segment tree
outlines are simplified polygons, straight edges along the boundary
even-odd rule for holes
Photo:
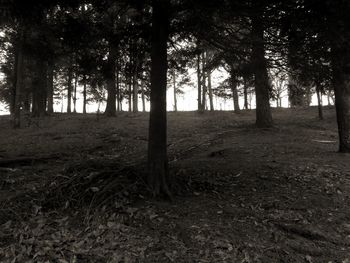
[[[15,77],[16,75],[15,84],[15,90],[14,111],[14,128],[20,128],[21,123],[20,122],[20,116],[22,96],[23,84],[23,59],[24,61],[23,54],[23,45],[25,33],[25,28],[21,24],[19,31],[16,48],[17,55],[16,53],[16,58]]]
[[[350,62],[350,50],[349,46],[350,34],[348,29],[350,28],[350,22],[347,16],[350,10],[350,2],[340,0],[332,1],[325,1],[307,0],[303,6],[297,1],[293,1],[285,13],[287,14],[286,21],[296,23],[291,23],[295,28],[287,27],[286,32],[299,33],[291,36],[295,38],[288,41],[293,41],[297,44],[302,44],[307,43],[306,47],[309,55],[313,58],[320,57],[320,49],[322,53],[323,60],[316,60],[316,67],[330,66],[333,90],[334,89],[338,128],[339,140],[339,152],[350,152],[350,86],[347,80],[350,75],[350,71],[348,66]],[[293,12],[293,16],[289,15]]]
[[[346,14],[350,11],[350,7],[349,3],[345,2],[336,1],[332,14],[337,19],[335,24],[331,25],[330,37],[331,41],[331,61],[333,76],[333,84],[335,95],[335,102],[337,114],[337,118],[339,138],[339,152],[350,152],[350,84],[349,80],[350,76],[350,69],[349,65],[350,61],[350,48],[349,44],[350,38],[350,34],[348,30],[350,23]]]
[[[116,114],[116,98],[117,100],[116,94],[117,96],[116,89],[116,68],[117,52],[114,43],[110,42],[109,45],[109,52],[106,70],[105,75],[107,83],[107,103],[105,111],[106,116],[115,116]]]
[[[151,105],[149,127],[148,160],[148,184],[154,196],[158,196],[162,193],[170,198],[171,195],[169,188],[169,178],[167,154],[167,130],[166,97],[167,75],[167,43],[169,35],[169,10],[170,4],[168,0],[153,0],[152,26],[151,33],[152,37],[151,56],[151,93],[150,97]]]
[[[255,14],[253,14],[252,19],[251,25],[252,27],[251,32],[253,41],[252,46],[252,60],[254,75],[255,82],[256,104],[256,125],[261,128],[267,128],[273,126],[272,116],[270,108],[270,103],[269,92],[270,88],[269,83],[269,79],[267,69],[267,65],[265,57],[264,24],[262,20],[263,12],[265,6],[257,2],[254,7]]]

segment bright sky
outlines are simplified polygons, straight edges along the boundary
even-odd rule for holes
[[[185,94],[177,96],[178,111],[193,111],[197,110],[197,89],[192,86],[184,86],[182,88]],[[215,110],[233,110],[233,100],[229,99],[225,100],[221,98],[214,97],[214,106]],[[215,70],[212,75],[212,83],[213,89],[222,81],[227,77],[227,73],[223,71]],[[167,110],[171,111],[174,109],[173,88],[170,84],[167,93]],[[66,112],[67,106],[67,100],[65,97],[62,104],[61,101],[55,101],[54,110],[56,112]],[[82,112],[83,106],[82,90],[83,86],[78,86],[77,89],[78,94],[77,103],[77,112]],[[98,107],[97,103],[87,104],[87,112],[92,113],[97,112]],[[288,97],[286,91],[282,98],[282,107],[288,107]],[[5,108],[3,104],[0,104],[0,115],[10,114]],[[189,73],[192,81],[196,86],[196,73],[197,72],[193,71]],[[255,106],[255,97],[253,96],[248,97],[248,101],[251,102],[251,106],[254,110]],[[315,94],[312,98],[312,105],[317,105],[317,98]],[[240,108],[243,108],[244,100],[242,96],[239,98]],[[125,99],[123,105],[123,111],[128,110],[128,105]],[[138,105],[140,110],[142,110],[142,103],[140,96]],[[104,111],[106,105],[103,103],[100,107],[100,111]],[[325,106],[327,102],[327,98],[325,95],[323,99]],[[149,102],[146,102],[146,110],[149,111]],[[276,107],[276,102],[271,102],[271,106]],[[207,104],[209,106],[209,100]]]

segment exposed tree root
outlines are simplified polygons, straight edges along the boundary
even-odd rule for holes
[[[275,226],[280,229],[288,233],[297,235],[310,240],[315,241],[315,240],[320,241],[328,241],[332,243],[335,241],[330,237],[328,237],[322,233],[318,231],[310,229],[306,229],[295,225],[290,225],[278,223],[275,223]]]
[[[91,207],[97,207],[108,202],[113,202],[117,199],[128,198],[139,193],[145,192],[145,184],[143,181],[144,176],[142,170],[135,166],[123,166],[117,163],[105,162],[101,160],[97,161],[76,164],[67,168],[64,175],[57,176],[50,184],[47,189],[49,189],[47,198],[46,207],[63,205],[68,206],[78,206],[87,204]]]

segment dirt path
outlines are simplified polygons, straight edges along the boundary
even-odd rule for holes
[[[316,120],[316,109],[304,110],[275,110],[276,127],[268,130],[260,130],[253,127],[254,112],[243,112],[238,116],[231,113],[216,113],[201,115],[194,113],[169,114],[169,156],[172,174],[180,180],[175,190],[179,193],[172,203],[151,200],[142,194],[135,196],[132,188],[118,188],[120,192],[112,206],[100,206],[98,211],[94,211],[87,205],[72,209],[69,203],[62,203],[50,209],[43,209],[42,186],[55,182],[54,178],[73,177],[79,174],[90,177],[102,170],[107,170],[121,162],[138,165],[145,157],[147,142],[147,116],[123,114],[115,119],[98,119],[94,116],[57,116],[50,120],[42,121],[40,130],[34,127],[14,132],[6,126],[8,120],[2,119],[0,124],[3,134],[0,146],[2,158],[17,158],[21,156],[37,156],[58,155],[57,159],[12,167],[1,171],[0,198],[2,206],[0,217],[2,223],[0,257],[5,262],[25,262],[34,258],[35,263],[48,260],[60,262],[350,262],[350,156],[337,154],[336,129],[333,110],[326,110],[324,123]],[[16,200],[20,194],[25,205],[8,209],[9,199]],[[32,200],[25,199],[26,195],[39,197]],[[93,196],[98,187],[89,190]],[[62,193],[67,196],[72,193]]]

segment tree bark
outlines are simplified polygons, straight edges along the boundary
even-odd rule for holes
[[[252,59],[255,81],[256,105],[256,123],[257,127],[264,128],[268,128],[273,126],[272,114],[271,113],[269,98],[269,82],[267,70],[267,63],[265,58],[264,37],[264,31],[262,18],[258,14],[252,18],[252,35],[253,39],[252,52]]]
[[[71,113],[71,109],[72,93],[72,87],[73,73],[73,69],[72,65],[69,65],[68,71],[67,88],[67,113]]]
[[[168,184],[169,184],[169,178],[167,154],[167,121],[166,102],[167,80],[167,42],[169,34],[169,9],[169,0],[154,0],[153,3],[152,26],[151,33],[152,37],[151,58],[151,93],[150,97],[151,105],[149,127],[148,160],[148,175],[147,182],[154,196],[164,195],[171,198],[171,195]]]
[[[210,107],[210,111],[214,111],[213,93],[212,88],[211,73],[209,70],[207,75],[208,79],[208,87],[209,97]]]
[[[86,84],[87,80],[86,75],[84,75],[83,78],[83,114],[86,114],[86,110],[87,98],[87,82]]]
[[[146,110],[145,100],[145,96],[144,83],[142,79],[141,80],[141,90],[142,106],[142,111],[145,112]]]
[[[329,107],[331,105],[330,98],[330,91],[328,91],[327,94],[327,101]]]
[[[105,111],[104,115],[111,117],[116,116],[116,102],[117,98],[116,83],[116,79],[115,75],[116,71],[116,66],[117,52],[116,48],[114,44],[110,42],[109,45],[109,53],[108,57],[106,73],[107,89],[107,102]]]
[[[23,66],[24,60],[23,56],[24,34],[24,29],[20,24],[19,28],[19,32],[18,41],[16,46],[17,50],[17,54],[16,77],[15,91],[14,110],[14,128],[20,128],[20,116],[21,106],[22,96],[21,94],[23,90]]]
[[[202,111],[202,93],[201,76],[201,65],[200,67],[201,62],[201,58],[200,54],[198,54],[197,59],[197,77],[198,93],[198,111]]]
[[[119,60],[117,60],[116,69],[116,86],[117,90],[116,88],[117,105],[117,111],[119,112],[121,110],[120,106],[121,102],[120,97],[120,82],[119,73],[120,69]]]
[[[78,78],[78,74],[77,72],[75,73],[74,86],[73,102],[73,112],[75,113],[78,111],[76,111],[77,95],[77,90]]]
[[[24,112],[29,113],[30,113],[31,109],[32,94],[31,93],[29,90],[24,91],[26,92],[22,92],[22,95],[24,95],[23,104],[23,108]]]
[[[46,112],[46,108],[47,88],[47,63],[41,59],[39,58],[36,63],[37,74],[36,75],[33,90],[33,103],[32,116],[35,117],[40,117],[45,116]]]
[[[129,76],[129,80],[128,87],[129,85],[128,92],[128,111],[131,112],[132,110],[132,79],[131,72]]]
[[[350,51],[348,45],[350,44],[339,41],[342,43],[333,43],[332,49],[331,53],[332,53],[331,59],[333,76],[333,84],[335,96],[335,102],[337,117],[339,140],[339,152],[350,152],[350,70],[348,66],[350,61]]]
[[[248,83],[247,85],[248,81],[244,78],[244,84],[243,88],[244,98],[244,109],[247,110],[248,110]]]
[[[139,89],[138,84],[137,74],[137,70],[135,67],[135,71],[133,75],[133,111],[134,113],[138,112],[138,87]]]
[[[239,101],[239,97],[237,87],[237,81],[236,77],[235,72],[231,72],[231,88],[233,101],[234,111],[235,113],[239,113],[240,111]]]
[[[11,89],[10,107],[10,114],[13,115],[14,115],[15,111],[16,95],[16,91],[17,77],[18,64],[19,50],[18,48],[19,42],[18,39],[16,44],[15,42],[15,58],[13,72],[13,85]]]
[[[202,59],[202,110],[205,111],[207,107],[206,100],[207,87],[206,84],[206,71],[204,70],[206,65],[206,54],[205,52],[201,55],[203,56]]]
[[[53,107],[53,102],[54,102],[53,98],[54,94],[54,69],[53,62],[50,61],[48,64],[47,84],[47,110],[48,114],[52,114],[54,112]]]
[[[318,83],[316,83],[316,90],[318,105],[318,116],[320,120],[323,120],[324,119],[323,116],[322,94],[321,90]]]

